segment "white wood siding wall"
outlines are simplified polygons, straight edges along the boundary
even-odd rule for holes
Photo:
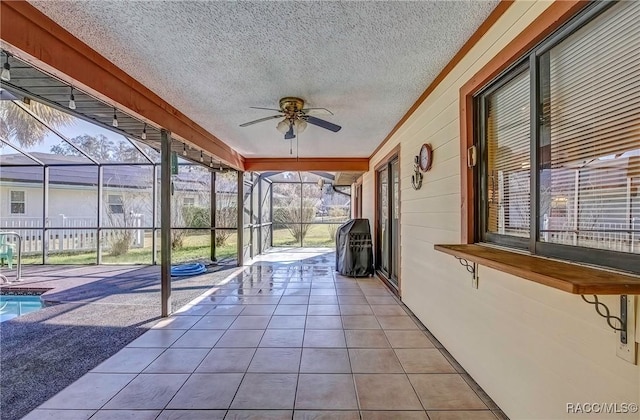
[[[567,403],[586,402],[639,402],[640,369],[616,357],[617,336],[596,313],[591,305],[584,303],[579,296],[562,292],[481,266],[479,290],[471,288],[471,276],[453,257],[434,251],[434,243],[460,243],[460,183],[459,88],[552,3],[549,2],[516,1],[374,157],[363,181],[363,216],[374,222],[375,175],[373,168],[399,143],[401,148],[401,276],[403,300],[407,305],[512,419],[583,418],[566,412]],[[425,175],[422,190],[412,190],[410,179],[413,172],[413,158],[425,141],[434,147],[433,169]],[[589,415],[584,418],[638,418],[638,414],[625,415]],[[602,299],[612,308],[617,308],[617,296]]]

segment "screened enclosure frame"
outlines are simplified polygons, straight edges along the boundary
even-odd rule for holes
[[[0,146],[12,154],[0,154],[0,174],[7,194],[14,190],[34,189],[23,207],[41,201],[36,217],[20,217],[9,208],[8,214],[3,214],[0,231],[16,231],[26,237],[23,243],[24,255],[40,259],[38,263],[49,264],[51,255],[58,254],[72,255],[81,253],[88,254],[87,259],[95,253],[94,264],[103,264],[108,236],[128,232],[124,238],[138,237],[144,248],[146,240],[151,242],[151,255],[148,261],[133,264],[158,264],[160,244],[160,186],[159,169],[161,165],[158,151],[115,130],[108,130],[110,144],[121,148],[128,148],[130,154],[135,156],[134,161],[103,161],[87,150],[56,128],[42,120],[28,105],[18,100],[2,100],[5,104],[19,108],[29,122],[44,126],[44,131],[70,154],[50,150],[50,154],[29,150],[29,145],[23,147],[18,141],[0,137]],[[81,227],[76,223],[66,223],[65,214],[60,214],[62,222],[53,221],[50,212],[52,186],[71,187],[71,183],[53,182],[52,175],[57,175],[58,171],[67,173],[66,178],[71,180],[80,173],[89,175],[90,181],[85,184],[77,182],[72,186],[91,193],[88,208],[96,207],[92,215],[87,212]],[[172,221],[171,232],[210,232],[208,259],[216,261],[216,236],[222,232],[237,232],[237,222],[216,227],[217,174],[223,172],[221,165],[214,170],[212,158],[209,166],[182,160],[177,167],[201,170],[208,185],[207,191],[200,191],[210,197],[207,212],[210,218],[207,226],[180,226]],[[124,190],[137,192],[141,196],[149,217],[134,214],[132,209],[129,218],[138,217],[133,225],[126,221],[122,195]],[[105,176],[111,169],[114,174],[125,171],[121,178],[134,178],[142,172],[146,183],[130,179],[128,184],[111,184]],[[114,214],[122,216],[123,222],[109,223],[109,217]],[[94,124],[96,130],[106,130],[102,125]],[[120,201],[109,201],[111,197],[119,195]],[[236,191],[230,190],[223,193],[237,195]],[[41,156],[56,157],[49,161]],[[172,144],[179,145],[183,144],[172,139]]]
[[[334,177],[332,174],[321,172],[268,172],[260,175],[271,182],[271,240],[270,245],[273,247],[286,246],[301,247],[318,245],[306,240],[306,233],[297,238],[293,237],[291,243],[280,244],[274,241],[275,235],[274,230],[285,228],[296,232],[306,232],[314,226],[325,226],[330,230],[351,219],[351,201],[350,186],[333,186]],[[326,208],[324,203],[320,203],[320,206],[316,207],[313,221],[304,221],[304,209],[310,207],[304,203],[311,197],[304,195],[305,186],[318,188],[320,202],[328,188],[334,194],[343,195],[345,203],[342,207],[343,217],[337,215],[333,221],[327,212],[325,215]],[[279,207],[274,204],[274,191],[281,185],[299,185],[299,209],[293,213],[301,220],[290,220],[285,223],[277,220],[277,216],[273,217],[274,209]],[[335,232],[328,232],[330,246],[335,244]],[[349,188],[349,193],[336,189],[340,187]],[[290,179],[282,179],[284,174],[289,174]],[[322,184],[318,183],[322,179]],[[316,220],[319,216],[320,221]]]

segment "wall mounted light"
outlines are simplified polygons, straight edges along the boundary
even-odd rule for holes
[[[76,108],[75,98],[73,92],[73,87],[71,87],[70,95],[69,99],[68,108],[73,110],[77,109]]]
[[[116,108],[114,108],[113,118],[112,125],[112,126],[117,128],[118,126],[118,121],[116,113]]]
[[[186,144],[183,143],[183,153],[182,151],[183,156],[187,156]]]
[[[204,162],[203,150],[202,152],[201,150],[200,157],[200,162]]]
[[[213,168],[213,158],[211,157],[209,165],[209,167]]]
[[[5,52],[5,62],[3,66],[2,70],[0,74],[0,79],[4,81],[10,81],[11,77],[10,76],[10,65],[8,61],[9,53]]]
[[[146,130],[146,124],[145,122],[142,133],[141,134],[141,138],[142,140],[146,140],[147,139]]]

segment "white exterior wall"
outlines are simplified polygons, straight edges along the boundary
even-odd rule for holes
[[[49,227],[63,226],[63,219],[74,220],[92,221],[94,227],[96,223],[97,213],[97,198],[98,192],[96,187],[50,185],[49,190]],[[89,223],[88,226],[93,226]]]
[[[567,402],[639,402],[640,369],[616,356],[617,336],[596,313],[593,306],[586,304],[580,297],[481,266],[479,290],[471,288],[471,276],[453,257],[434,250],[434,244],[460,243],[461,233],[459,89],[466,82],[552,3],[548,2],[516,1],[449,74],[373,158],[363,180],[363,214],[374,224],[375,175],[373,168],[395,147],[400,143],[401,201],[401,281],[403,301],[512,419],[605,418],[638,418],[638,414],[624,415],[567,414]],[[433,168],[425,174],[422,190],[412,190],[413,158],[425,142],[434,146]],[[617,295],[601,299],[612,308],[618,308]]]
[[[9,183],[3,182],[0,186],[0,215],[3,220],[1,226],[5,226],[5,222],[9,222],[13,219],[15,220],[28,218],[39,223],[35,226],[41,226],[42,222],[43,202],[41,183],[39,187],[34,187],[33,184],[19,183]],[[25,214],[11,214],[10,209],[10,197],[11,191],[25,191]]]
[[[98,192],[97,187],[87,186],[73,186],[52,184],[49,188],[49,208],[48,213],[50,221],[48,227],[63,227],[63,216],[68,220],[92,220],[87,226],[95,227],[97,215],[97,198]],[[18,183],[3,182],[0,186],[0,217],[2,221],[1,226],[12,227],[12,221],[19,221],[35,222],[34,226],[41,227],[43,214],[43,193],[42,184]],[[142,203],[136,208],[143,216],[143,226],[152,226],[152,194],[150,190],[131,190],[131,194],[141,194],[136,200]],[[10,214],[10,191],[25,191],[25,214]],[[203,199],[195,192],[181,192],[178,205],[182,206],[182,200],[187,197],[195,199],[195,205],[203,205]],[[126,195],[127,191],[120,188],[112,189],[104,188],[103,209],[107,209],[107,198],[109,194],[120,195]],[[103,220],[103,226],[107,226],[109,221]]]

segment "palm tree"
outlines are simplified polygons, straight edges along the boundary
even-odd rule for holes
[[[14,139],[21,147],[28,147],[42,143],[49,130],[28,113],[11,101],[0,101],[0,137],[7,139]],[[41,103],[31,100],[29,108],[45,122],[53,127],[69,125],[74,121],[72,116]]]

